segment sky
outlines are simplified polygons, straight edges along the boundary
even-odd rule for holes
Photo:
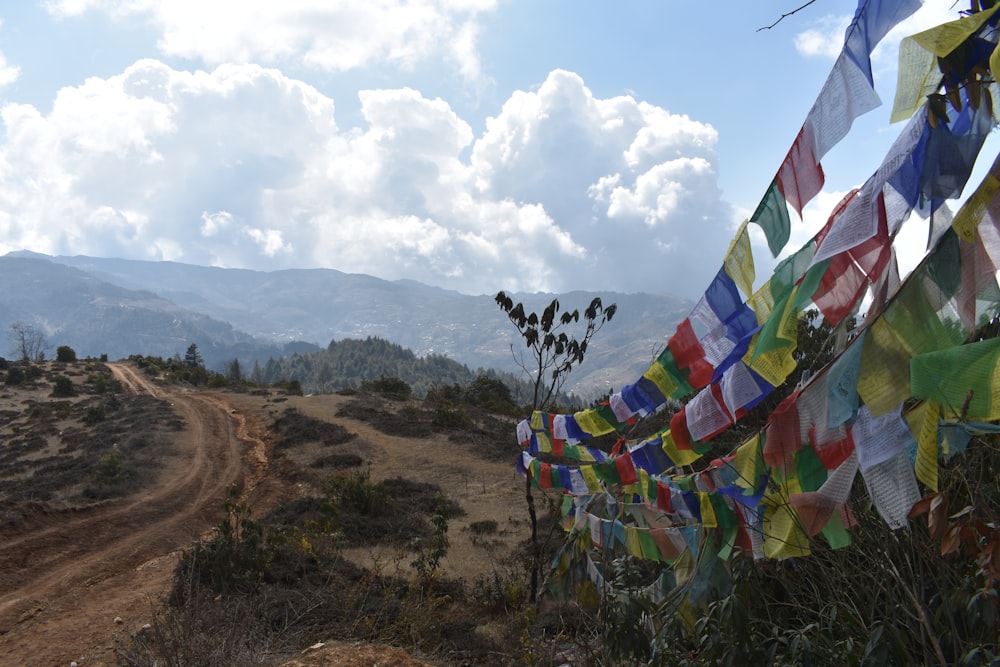
[[[533,0],[55,0],[0,4],[0,254],[23,249],[54,255],[89,255],[268,270],[320,267],[390,279],[410,279],[464,293],[603,291],[667,293],[697,300],[714,276],[740,223],[757,207],[795,137],[841,49],[855,0],[819,0],[765,29],[802,1],[723,2]],[[959,16],[953,0],[926,0],[922,9],[892,32],[872,54],[875,87],[884,104],[856,121],[850,134],[823,159],[826,188],[793,223],[792,251],[813,235],[845,192],[865,181],[879,165],[904,124],[889,125],[900,38]],[[908,225],[898,243],[904,269],[918,259],[927,230]],[[770,273],[764,237],[751,227],[759,284]],[[998,150],[991,136],[980,160],[989,163]]]

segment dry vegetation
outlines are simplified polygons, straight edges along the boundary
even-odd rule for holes
[[[171,454],[168,444],[171,435],[182,428],[182,423],[165,402],[144,395],[128,401],[122,401],[120,384],[115,381],[106,365],[96,362],[11,365],[23,370],[24,381],[16,385],[0,384],[0,428],[4,434],[0,457],[0,522],[10,526],[41,510],[83,506],[99,500],[125,495],[146,486]],[[55,388],[59,378],[72,380],[72,390],[61,395]]]
[[[513,420],[447,401],[396,400],[368,393],[305,397],[247,387],[199,391],[157,384],[156,396],[126,392],[105,364],[87,360],[66,364],[47,362],[25,365],[26,381],[1,387],[0,545],[27,539],[40,519],[71,531],[76,511],[126,500],[153,485],[172,464],[181,465],[180,439],[193,428],[173,404],[192,395],[257,429],[266,445],[266,463],[258,480],[237,482],[196,543],[177,544],[172,581],[147,591],[147,612],[106,631],[114,659],[91,658],[79,664],[164,665],[244,665],[249,664],[352,665],[361,651],[391,644],[406,650],[410,656],[381,649],[400,664],[458,664],[513,665],[541,657],[534,607],[525,603],[524,539],[527,535],[522,486],[513,475]],[[7,621],[0,623],[0,644],[30,652],[30,643],[59,642],[48,617],[33,640],[29,625],[46,614],[44,599],[32,614],[19,613],[24,599],[0,600],[0,618],[7,604]],[[27,580],[32,553],[15,556],[24,569],[10,582]],[[70,377],[69,396],[53,396],[58,377]],[[75,656],[70,646],[60,655]]]

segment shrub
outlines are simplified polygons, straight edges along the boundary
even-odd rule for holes
[[[117,484],[122,480],[123,474],[123,459],[117,452],[110,452],[101,456],[97,471],[97,483],[98,487],[103,488],[113,486]]]
[[[6,385],[14,386],[23,384],[26,380],[26,375],[23,369],[20,366],[14,365],[9,367],[4,381]]]
[[[59,362],[68,363],[75,362],[77,359],[75,351],[69,346],[58,346],[56,352],[56,360]]]
[[[186,602],[189,591],[178,585],[185,580],[202,584],[219,593],[230,592],[251,592],[258,589],[275,554],[275,546],[267,538],[263,524],[251,518],[252,510],[246,503],[229,500],[224,504],[228,515],[217,525],[215,535],[209,542],[200,542],[190,551],[185,552],[175,574],[171,602],[177,606]]]
[[[361,383],[361,389],[384,397],[393,400],[407,400],[413,395],[412,387],[407,383],[399,378],[382,375],[379,380],[367,380]]]
[[[75,396],[77,393],[76,389],[71,379],[67,376],[59,375],[54,378],[53,383],[53,387],[51,395],[55,397],[66,397]]]
[[[106,418],[106,412],[103,404],[93,405],[88,407],[83,418],[83,422],[88,425],[98,423],[104,421]]]
[[[302,396],[303,392],[300,381],[298,380],[281,380],[274,385],[283,391],[287,395]]]
[[[385,512],[392,503],[392,498],[386,485],[372,483],[370,467],[364,469],[335,474],[329,477],[324,488],[327,496],[337,505],[341,505],[353,509],[366,516],[377,516]]]
[[[464,390],[464,400],[469,404],[500,414],[512,414],[517,412],[518,407],[513,399],[509,388],[499,379],[480,375]]]

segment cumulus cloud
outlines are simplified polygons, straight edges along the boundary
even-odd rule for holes
[[[90,11],[102,11],[114,16],[139,16],[149,21],[160,34],[158,46],[163,55],[197,59],[213,67],[225,63],[259,63],[269,65],[295,61],[320,70],[338,72],[384,63],[407,70],[426,60],[437,59],[448,62],[470,82],[482,75],[476,42],[479,16],[494,11],[497,0],[388,0],[381,2],[361,2],[342,0],[218,0],[208,3],[197,0],[172,0],[163,3],[144,0],[53,0],[45,4],[51,15],[67,19]]]
[[[0,149],[0,252],[23,248],[54,254],[89,254],[263,269],[322,266],[394,279],[409,278],[466,292],[600,289],[661,291],[690,296],[710,282],[738,220],[718,191],[714,128],[629,97],[596,98],[576,74],[555,70],[533,91],[516,91],[479,137],[445,100],[430,99],[413,89],[369,90],[360,92],[362,127],[342,129],[335,123],[335,102],[307,84],[257,65],[222,65],[211,72],[178,71],[156,60],[141,60],[119,75],[60,90],[48,115],[24,104],[6,104],[0,112],[4,127]]]
[[[475,143],[471,157],[477,189],[493,199],[545,202],[545,209],[586,251],[586,255],[563,271],[592,287],[689,293],[695,283],[704,287],[717,269],[734,229],[735,213],[721,198],[717,183],[716,131],[712,127],[625,96],[606,99],[595,98],[578,75],[557,69],[533,92],[518,91],[509,99],[498,116],[488,120],[486,133]]]

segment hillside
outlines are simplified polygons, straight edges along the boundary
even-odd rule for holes
[[[521,374],[510,349],[522,343],[491,295],[466,295],[409,281],[391,281],[326,269],[290,270],[267,272],[194,266],[185,264],[85,257],[48,257],[31,253],[13,253],[0,258],[0,277],[15,281],[22,272],[30,274],[35,285],[35,296],[0,295],[0,328],[19,318],[42,323],[51,340],[71,345],[82,354],[109,353],[111,359],[134,353],[168,356],[183,352],[189,343],[197,343],[211,368],[237,356],[246,367],[286,353],[288,342],[303,341],[321,350],[333,340],[380,338],[412,350],[417,356],[442,355],[472,369],[492,369]],[[617,316],[591,344],[585,365],[574,371],[568,391],[589,396],[632,382],[646,368],[693,304],[666,294],[574,293],[560,294],[508,294],[536,311],[557,297],[564,308],[585,307],[595,295],[607,304],[618,303]],[[123,314],[108,311],[121,302]]]
[[[130,664],[153,664],[153,651],[184,649],[187,664],[279,664],[297,655],[297,665],[355,665],[357,660],[391,658],[401,665],[421,664],[397,650],[338,646],[335,639],[387,640],[404,625],[410,629],[396,640],[413,651],[435,654],[434,664],[504,664],[521,650],[498,621],[470,609],[467,596],[478,580],[485,596],[510,555],[527,534],[521,486],[511,476],[511,420],[471,412],[442,426],[432,406],[416,402],[398,403],[367,394],[300,397],[269,390],[246,392],[192,390],[158,383],[130,365],[84,362],[32,364],[27,383],[0,386],[0,463],[0,663],[116,665],[116,654]],[[265,579],[233,579],[233,586],[189,580],[184,586],[225,586],[198,603],[198,617],[179,615],[181,607],[162,606],[176,589],[177,566],[207,557],[229,515],[246,532],[259,525],[269,536]],[[379,496],[379,506],[361,510],[341,491],[328,527],[318,524],[334,478],[341,487]],[[436,508],[446,508],[449,542],[439,561],[430,561]],[[419,559],[434,575],[423,589],[410,589]],[[73,396],[52,396],[58,377],[71,378]],[[242,560],[225,560],[226,576],[240,577]],[[281,626],[269,626],[264,613],[285,615]],[[303,657],[301,650],[318,642],[332,643]],[[231,644],[237,626],[245,641]],[[205,623],[183,629],[171,623]],[[234,544],[249,544],[249,531]],[[475,655],[490,646],[495,656]]]

